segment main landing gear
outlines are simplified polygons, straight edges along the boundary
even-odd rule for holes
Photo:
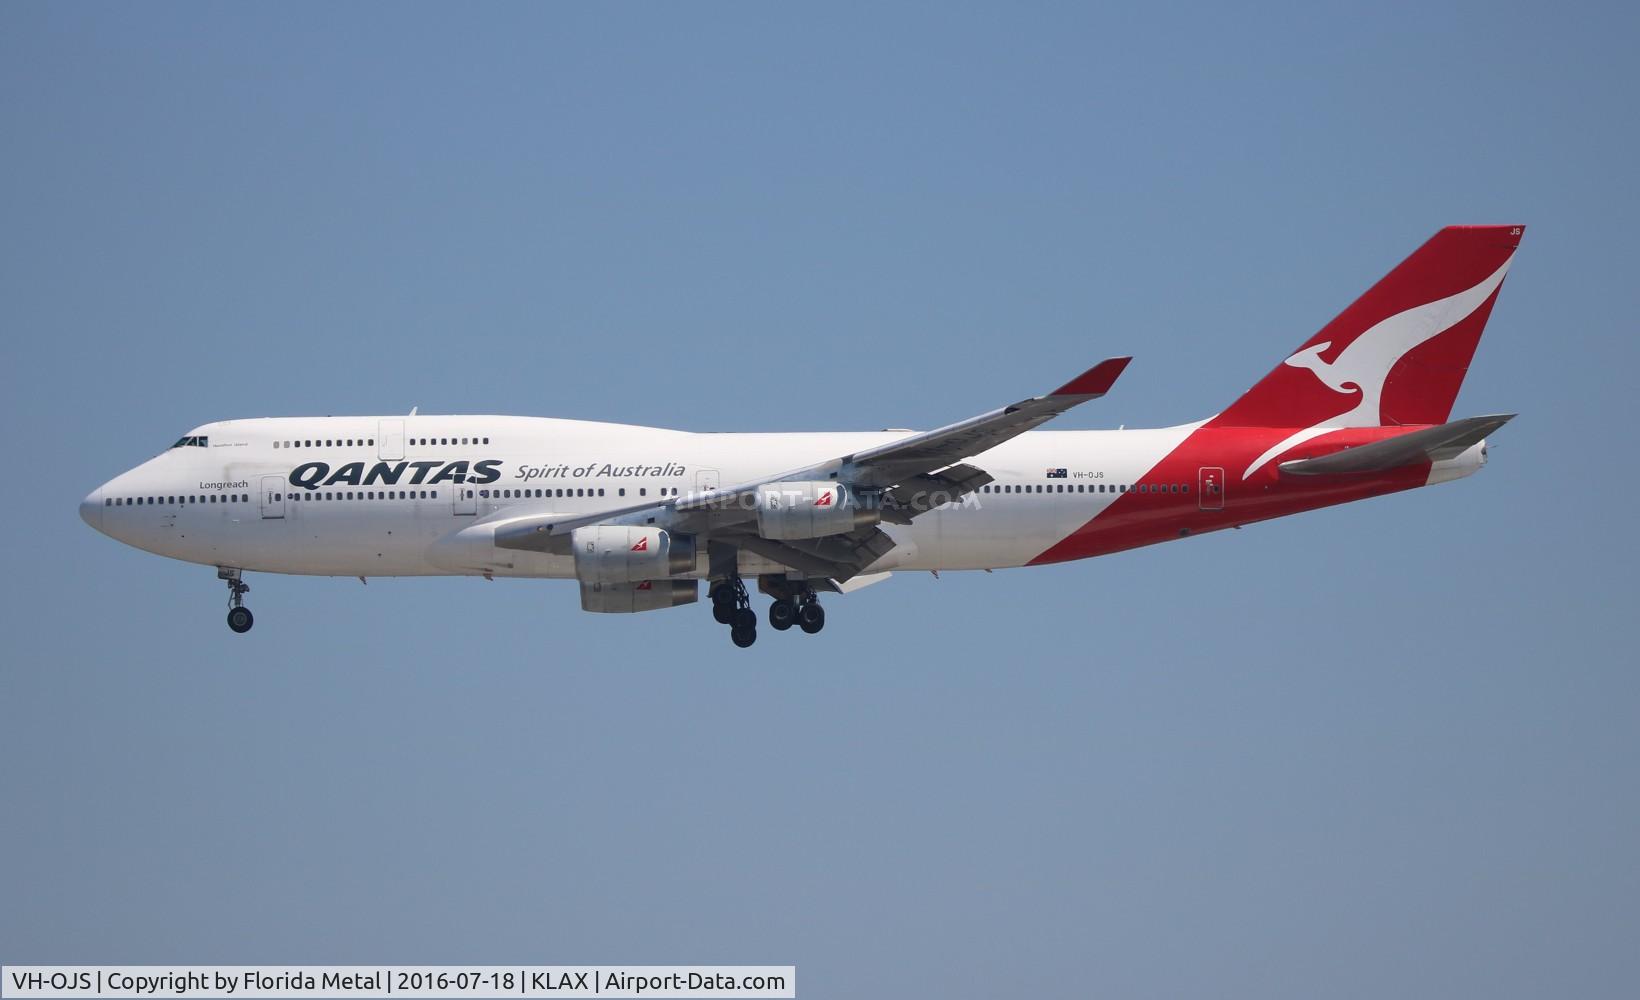
[[[228,627],[235,633],[243,634],[251,629],[254,623],[254,617],[249,609],[243,606],[243,596],[250,591],[250,586],[242,581],[240,569],[219,568],[218,572],[219,578],[226,581],[229,591],[229,610],[227,616]]]
[[[797,586],[764,578],[760,587],[775,597],[768,610],[768,623],[778,631],[786,631],[795,625],[808,634],[819,633],[825,625],[825,613],[813,589],[805,584]],[[709,590],[715,621],[730,626],[731,639],[737,647],[746,648],[756,641],[757,615],[751,610],[749,595],[740,577],[736,576],[715,583]]]
[[[770,606],[768,616],[770,625],[777,630],[784,631],[796,625],[808,634],[818,633],[824,627],[825,613],[812,589],[807,589],[795,598],[777,597]]]
[[[818,600],[815,590],[807,580],[778,573],[758,577],[758,590],[774,598],[768,610],[768,622],[776,631],[787,631],[795,625],[808,634],[820,633],[825,623],[825,612]],[[715,620],[730,627],[732,641],[740,648],[750,647],[756,640],[757,616],[751,609],[748,591],[732,564],[726,559],[714,568],[722,575],[708,588]]]
[[[751,610],[749,596],[741,579],[736,576],[714,584],[709,592],[713,607],[714,618],[718,623],[730,626],[731,639],[736,646],[742,648],[750,647],[756,640],[757,615]]]

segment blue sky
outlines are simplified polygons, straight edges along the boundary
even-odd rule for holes
[[[0,399],[13,447],[0,674],[0,959],[9,962],[796,963],[802,996],[1622,996],[1640,976],[1640,807],[1631,538],[1636,198],[1634,8],[1622,5],[962,6],[8,6],[0,11],[0,297],[6,345]],[[750,653],[734,650],[703,607],[627,617],[585,615],[565,582],[252,578],[256,630],[230,635],[213,572],[123,548],[78,521],[79,497],[204,421],[239,416],[409,411],[545,414],[717,430],[930,427],[1048,388],[1112,353],[1137,357],[1116,391],[1062,426],[1161,425],[1204,417],[1232,399],[1443,223],[1526,223],[1528,231],[1455,412],[1517,412],[1482,474],[1456,484],[1094,561],[994,574],[908,575],[833,602],[821,637],[766,633]]]

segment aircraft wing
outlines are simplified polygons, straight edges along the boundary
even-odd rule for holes
[[[875,447],[816,466],[786,474],[778,479],[834,478],[854,486],[881,487],[896,484],[909,477],[932,472],[988,450],[1038,426],[1080,404],[1105,395],[1131,360],[1130,356],[1105,360],[1051,393],[1021,401],[972,418]]]
[[[1105,395],[1132,358],[1120,357],[1105,360],[1046,395],[1026,399],[965,420],[812,465],[729,487],[583,516],[549,514],[513,519],[495,532],[499,547],[548,551],[566,550],[567,536],[577,528],[598,524],[641,524],[702,533],[816,575],[846,578],[849,567],[856,572],[892,548],[892,540],[875,526],[852,534],[802,541],[764,539],[744,524],[756,518],[756,490],[772,482],[834,480],[854,487],[885,490],[884,521],[906,523],[930,507],[925,498],[932,493],[957,498],[991,481],[992,476],[962,460],[989,450],[1060,415],[1078,405]]]

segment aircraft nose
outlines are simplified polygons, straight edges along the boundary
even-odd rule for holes
[[[99,487],[86,496],[79,504],[79,513],[82,519],[90,526],[98,531],[102,531],[103,501],[103,488]]]

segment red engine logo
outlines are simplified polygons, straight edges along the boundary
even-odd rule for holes
[[[648,537],[643,537],[636,544],[632,546],[631,551],[636,552],[648,551]]]
[[[832,492],[828,491],[824,493],[815,501],[814,506],[821,507],[828,507],[832,505]]]

